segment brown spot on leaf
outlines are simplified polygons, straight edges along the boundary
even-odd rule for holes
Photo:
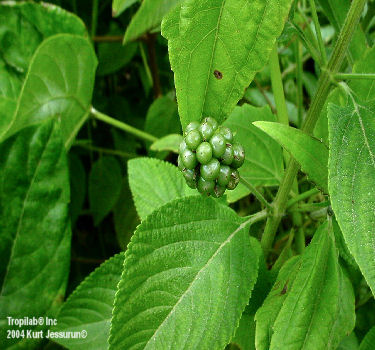
[[[222,72],[221,72],[217,70],[214,71],[214,77],[215,75],[216,79],[220,80],[224,77],[223,76]]]
[[[282,295],[286,294],[288,286],[288,282],[287,280],[281,292],[280,291],[280,295]]]

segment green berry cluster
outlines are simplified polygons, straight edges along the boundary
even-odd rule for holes
[[[243,146],[238,143],[234,143],[232,131],[228,127],[220,126],[214,118],[206,117],[201,123],[194,121],[188,124],[184,133],[184,139],[181,143],[179,148],[178,167],[182,172],[189,187],[193,188],[197,188],[200,193],[207,195],[212,195],[217,198],[222,196],[227,189],[234,190],[238,185],[240,178],[238,170],[244,162],[245,154]]]

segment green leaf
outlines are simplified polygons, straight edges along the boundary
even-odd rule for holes
[[[266,122],[261,121],[252,123],[269,135],[288,151],[299,163],[303,172],[305,172],[308,176],[324,193],[328,193],[328,149],[321,141],[306,134],[300,130],[289,126],[278,123]]]
[[[141,5],[137,12],[133,17],[125,33],[124,39],[124,43],[127,43],[136,39],[159,26],[164,16],[181,2],[181,0],[143,0]]]
[[[268,349],[272,350],[281,349],[295,350],[304,349],[325,350],[336,349],[343,337],[351,332],[355,324],[355,316],[354,293],[350,282],[343,272],[339,264],[333,236],[331,224],[325,222],[316,232],[311,243],[300,258],[292,258],[281,269],[276,282],[271,292],[256,315],[257,326],[256,333],[256,342],[258,350]]]
[[[27,128],[0,144],[0,233],[0,283],[1,287],[0,300],[0,336],[2,340],[2,346],[6,348],[12,344],[28,340],[16,339],[7,339],[6,332],[9,328],[6,317],[22,318],[26,315],[53,317],[57,307],[63,298],[68,275],[70,260],[70,245],[71,233],[68,207],[69,199],[69,188],[68,167],[65,149],[62,142],[59,127],[49,121],[38,126]],[[26,329],[36,329],[32,325]]]
[[[122,173],[120,165],[116,158],[109,156],[104,156],[97,160],[93,165],[89,175],[89,187],[88,191],[89,197],[90,209],[94,219],[94,224],[97,226],[112,209],[118,200],[121,191],[122,177]]]
[[[353,332],[348,336],[344,337],[344,338],[337,349],[338,350],[358,350],[359,348],[359,346],[357,338],[354,332]]]
[[[150,149],[154,151],[171,151],[175,153],[178,153],[179,146],[183,139],[182,135],[178,134],[171,134],[157,140],[151,145]]]
[[[375,250],[373,236],[374,232],[375,212],[375,123],[374,115],[375,111],[375,102],[369,102],[363,105],[341,107],[331,104],[328,109],[330,144],[329,167],[329,190],[332,206],[349,250],[353,256],[373,293],[375,293]]]
[[[370,330],[366,335],[362,341],[360,345],[359,350],[372,350],[374,346],[375,342],[375,326],[370,329]]]
[[[112,7],[112,14],[114,17],[118,17],[121,13],[134,4],[140,1],[138,0],[113,0]]]
[[[255,186],[275,186],[280,183],[283,173],[283,162],[282,149],[273,139],[253,125],[251,124],[256,121],[276,121],[276,116],[273,115],[269,107],[257,108],[246,104],[240,107],[236,107],[224,124],[224,125],[230,127],[235,134],[235,141],[241,143],[245,150],[245,161],[243,165],[239,170],[241,177]],[[227,195],[229,202],[233,202],[251,193],[244,185],[240,184],[234,191],[228,191]]]
[[[84,329],[87,333],[87,337],[79,339],[61,338],[54,339],[54,341],[69,349],[75,349],[79,350],[84,349],[101,350],[109,348],[107,340],[109,335],[110,323],[112,315],[112,309],[118,284],[123,269],[124,253],[120,253],[106,261],[86,278],[69,297],[63,305],[57,317],[58,321],[57,326],[52,328],[50,332],[82,332]]]
[[[234,337],[230,343],[237,345],[240,350],[255,350],[255,326],[254,315],[250,315],[245,313],[242,316]]]
[[[109,341],[111,349],[213,349],[223,349],[233,336],[237,327],[242,313],[248,301],[257,276],[257,265],[258,257],[253,247],[260,244],[248,235],[248,222],[241,218],[232,210],[211,199],[197,196],[179,199],[159,208],[146,218],[138,228],[132,239],[125,256],[124,269],[116,296]]]
[[[54,117],[61,120],[61,131],[66,147],[70,146],[79,129],[87,118],[91,101],[97,61],[92,46],[86,38],[68,34],[61,34],[46,39],[37,49],[31,61],[27,75],[18,100],[16,109],[11,122],[5,130],[0,130],[0,140],[8,137],[27,126],[39,123],[48,118]]]
[[[199,194],[194,190],[190,189],[186,184],[181,172],[176,167],[169,163],[153,158],[139,158],[128,161],[128,171],[130,188],[132,192],[136,208],[142,221],[148,215],[156,209],[175,199],[194,194]]]
[[[281,34],[292,0],[255,0],[251,1],[243,0],[185,0],[178,16],[178,10],[174,11],[162,25],[162,33],[168,40],[171,67],[174,72],[180,118],[183,128],[192,120],[201,120],[202,116],[213,116],[221,123],[226,119],[242,96],[257,72],[266,64],[277,37]]]

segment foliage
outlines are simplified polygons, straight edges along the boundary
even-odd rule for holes
[[[142,0],[85,1],[55,0],[52,4],[36,1],[0,1],[0,343],[4,349],[109,349],[298,350],[365,350],[374,348],[375,320],[375,199],[375,0]],[[33,317],[44,321],[15,326],[8,318],[22,320]]]

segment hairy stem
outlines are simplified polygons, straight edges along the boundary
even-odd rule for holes
[[[113,118],[106,115],[98,111],[93,107],[91,107],[91,114],[95,119],[100,120],[108,124],[120,129],[146,141],[150,141],[153,142],[157,140],[158,138],[154,136],[136,128],[129,125]]]
[[[351,79],[368,80],[374,80],[375,78],[375,74],[371,74],[351,73],[338,73],[334,75],[334,78],[337,80],[347,80]]]
[[[365,4],[367,0],[354,0],[351,5],[343,27],[340,33],[332,54],[327,66],[327,69],[323,69],[318,82],[317,92],[313,99],[307,115],[306,120],[302,128],[304,132],[311,134],[319,117],[325,101],[330,91],[332,78],[339,70],[342,64],[351,39],[358,23]],[[261,243],[265,256],[267,256],[271,248],[280,222],[283,216],[287,204],[287,200],[295,177],[299,169],[299,165],[294,158],[291,158],[288,166],[285,172],[283,180],[280,186],[273,205],[273,215],[269,216],[266,225],[264,233],[262,237]]]
[[[272,209],[272,207],[271,205],[264,197],[252,184],[245,180],[246,179],[241,178],[240,181],[241,183],[245,185],[260,202],[268,209]]]

